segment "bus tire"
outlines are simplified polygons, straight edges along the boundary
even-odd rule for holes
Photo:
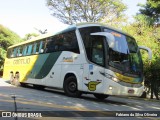
[[[95,94],[97,93],[93,94],[97,99],[102,100],[103,100],[109,96],[110,95],[100,94]]]
[[[77,80],[75,76],[69,76],[69,77],[65,79],[63,87],[64,87],[64,91],[67,96],[72,97],[80,97],[82,93],[79,91],[78,92],[77,85]]]

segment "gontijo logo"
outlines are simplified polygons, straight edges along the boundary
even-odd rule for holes
[[[87,84],[85,84],[88,88],[90,91],[95,91],[96,90],[96,86],[101,82],[93,81],[91,81]]]
[[[23,58],[21,59],[17,59],[13,61],[13,64],[17,64],[15,65],[20,64],[29,64],[31,60],[29,59],[31,58],[24,58],[26,59]]]

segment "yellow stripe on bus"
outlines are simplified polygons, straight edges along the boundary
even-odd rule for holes
[[[38,55],[32,55],[34,56],[29,56],[14,58],[10,59],[6,58],[5,61],[4,72],[5,74],[3,76],[4,79],[9,80],[10,80],[10,73],[12,70],[15,76],[16,71],[17,72],[21,73],[20,74],[20,78],[19,81],[22,82],[26,80],[26,75],[27,77],[28,73],[29,75],[35,63],[38,58]]]

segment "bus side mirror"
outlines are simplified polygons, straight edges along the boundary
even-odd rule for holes
[[[145,46],[138,46],[140,50],[141,49],[142,49],[148,52],[148,56],[150,57],[148,57],[150,61],[152,58],[152,53],[151,49]]]
[[[89,35],[101,36],[105,36],[107,40],[109,47],[113,49],[114,47],[115,40],[114,35],[110,34],[112,33],[104,32],[95,32],[97,33],[92,33]]]

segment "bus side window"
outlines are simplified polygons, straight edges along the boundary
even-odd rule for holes
[[[32,46],[34,45],[30,44],[28,46],[27,55],[31,55],[32,51]]]
[[[61,33],[60,35],[56,35],[54,38],[54,43],[52,47],[54,47],[54,51],[63,51],[64,50],[63,43],[64,37]]]
[[[7,58],[9,58],[13,57],[13,49],[8,49],[7,52]]]
[[[27,48],[26,44],[23,48],[23,56],[26,56],[27,54]]]
[[[33,45],[33,49],[32,54],[36,54],[36,49],[37,43],[34,43]]]
[[[45,52],[48,53],[55,52],[55,41],[56,37],[55,36],[47,39]]]
[[[40,42],[36,42],[36,54],[39,54]]]
[[[14,48],[13,53],[13,57],[16,57],[18,52],[18,48]]]
[[[40,41],[39,52],[39,53],[43,53],[44,52],[45,42],[46,41]]]
[[[80,53],[77,39],[75,32],[76,31],[72,31],[62,34],[56,35],[51,38],[47,40],[46,51],[45,49],[46,53],[60,51],[71,51],[76,53]]]
[[[75,32],[76,31],[72,31],[65,33],[63,36],[62,47],[63,49],[61,50],[69,51],[77,53],[80,53],[77,39]]]
[[[22,47],[21,45],[18,49],[18,54],[17,52],[18,56],[22,56]]]

